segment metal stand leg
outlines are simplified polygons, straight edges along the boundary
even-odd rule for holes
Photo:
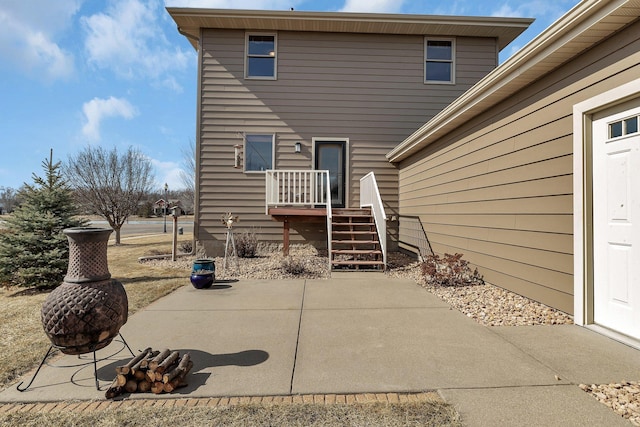
[[[125,340],[121,333],[119,333],[119,336],[123,343],[127,348],[130,352],[133,357],[135,357],[135,356],[134,352],[133,352],[128,344]]]
[[[94,375],[95,385],[97,390],[100,391],[99,383],[98,378],[97,367],[97,363],[96,352],[94,348],[93,355]]]
[[[51,345],[48,350],[28,384],[24,387],[22,387],[24,381],[17,385],[17,391],[23,392],[27,390],[32,384],[40,371],[46,360],[54,349],[54,345]],[[96,389],[100,391],[97,369],[97,359],[96,352],[97,351],[93,350],[93,355],[94,377]],[[119,337],[124,345],[129,351],[134,358],[136,356],[120,332]]]
[[[50,346],[46,354],[42,360],[35,373],[28,384],[27,383],[26,387],[21,388],[21,387],[23,383],[22,381],[19,385],[18,383],[17,389],[18,391],[23,392],[27,390],[32,384],[39,372],[42,366],[43,365],[50,354],[54,347],[54,345]]]

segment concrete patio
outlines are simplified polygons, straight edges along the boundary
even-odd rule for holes
[[[592,425],[622,426],[631,424],[576,386],[581,383],[604,383],[640,379],[640,351],[578,326],[483,327],[409,280],[391,279],[380,273],[334,273],[331,280],[246,280],[215,284],[211,289],[197,290],[187,285],[132,316],[120,332],[134,351],[150,347],[157,349],[167,348],[190,353],[194,362],[188,386],[168,395],[136,394],[124,396],[131,399],[232,396],[279,396],[284,395],[413,392],[436,390],[459,410],[466,425],[543,425],[547,426]],[[46,364],[29,390],[20,393],[15,386],[0,392],[0,402],[48,402],[66,400],[104,400],[104,392],[115,375],[115,367],[131,357],[118,340],[99,352],[98,375],[102,392],[95,389],[91,356],[62,356]]]

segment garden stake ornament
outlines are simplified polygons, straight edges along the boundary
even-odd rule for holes
[[[231,255],[235,256],[236,267],[239,271],[238,258],[235,243],[233,232],[233,224],[239,221],[239,217],[237,216],[234,217],[231,212],[226,212],[228,213],[223,214],[221,218],[222,223],[227,227],[227,231],[225,249],[224,259],[223,264],[223,270],[227,271],[226,270],[227,264],[227,258],[229,251],[229,243],[231,243],[232,249]]]

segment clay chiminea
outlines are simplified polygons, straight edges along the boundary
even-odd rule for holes
[[[113,230],[106,228],[79,227],[62,230],[69,240],[69,263],[67,273],[62,284],[52,291],[43,304],[41,312],[41,318],[45,332],[54,346],[64,353],[74,355],[92,352],[105,347],[118,335],[121,327],[126,323],[128,315],[128,300],[124,287],[119,281],[112,279],[108,269],[107,254],[107,242]]]

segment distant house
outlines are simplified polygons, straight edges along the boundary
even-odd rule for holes
[[[240,217],[239,227],[256,227],[261,241],[310,242],[324,249],[346,231],[332,228],[331,220],[341,216],[347,225],[359,215],[341,208],[359,208],[364,203],[362,193],[376,179],[382,206],[375,221],[381,236],[364,238],[375,243],[389,238],[388,248],[398,247],[397,221],[399,213],[398,167],[385,159],[385,154],[494,69],[498,63],[498,53],[529,26],[532,19],[281,11],[265,11],[168,8],[180,31],[198,51],[198,75],[195,222],[195,237],[210,255],[220,254],[224,249],[226,228],[220,221],[226,211]],[[361,250],[343,248],[341,254],[356,254]],[[369,230],[350,233],[368,234]]]
[[[576,324],[590,325],[620,339],[640,340],[640,190],[640,19],[640,2],[617,0],[584,0],[573,9],[386,155],[399,171],[399,213],[419,217],[436,252],[460,252],[483,272],[486,281],[574,314]]]
[[[161,198],[154,203],[153,208],[153,215],[165,215],[163,214],[171,215],[171,209],[176,206],[180,208],[180,213],[184,215],[184,211],[181,205],[181,201],[177,199],[172,200],[170,199],[165,202],[165,200]],[[165,204],[166,206],[166,213],[165,210]]]

